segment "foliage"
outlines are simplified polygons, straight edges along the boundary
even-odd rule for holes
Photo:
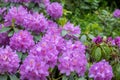
[[[92,80],[94,79],[89,77],[89,70],[91,66],[103,60],[106,60],[112,67],[114,76],[113,76],[112,80],[119,80],[120,78],[120,43],[120,36],[119,38],[120,32],[120,18],[116,18],[113,16],[113,12],[115,9],[120,7],[117,3],[120,3],[118,0],[115,0],[111,2],[108,0],[49,0],[52,2],[50,3],[57,2],[62,3],[59,5],[57,5],[57,9],[53,14],[50,10],[54,11],[54,7],[52,10],[52,6],[47,12],[47,6],[45,5],[44,0],[40,0],[44,2],[30,2],[31,3],[21,2],[17,3],[11,2],[6,2],[5,4],[4,0],[0,0],[0,9],[5,8],[4,12],[0,12],[0,46],[1,48],[5,48],[9,45],[16,53],[21,61],[19,65],[18,69],[16,73],[12,73],[6,72],[3,74],[0,73],[0,80],[18,80],[28,78],[27,75],[32,79],[35,75],[31,75],[32,72],[27,72],[27,68],[30,69],[29,67],[26,68],[26,66],[31,66],[34,62],[35,67],[33,69],[35,72],[39,68],[40,70],[39,74],[43,76],[35,78],[35,80],[39,80],[40,78],[43,80],[47,79],[48,80]],[[24,13],[30,16],[28,17],[28,18],[22,14],[22,11],[18,14],[24,16],[23,20],[27,18],[29,20],[25,22],[26,21],[19,22],[20,19],[15,17],[15,13],[12,17],[10,22],[8,18],[4,17],[9,13],[9,11],[12,7],[13,6],[19,8],[20,5],[25,6],[22,8],[25,8],[28,12]],[[86,69],[79,72],[76,71],[75,65],[80,67],[78,70],[81,68],[86,67]],[[62,60],[67,58],[66,57],[73,60],[73,62],[68,60],[64,61],[63,60],[64,66],[63,64],[62,66]],[[72,70],[64,71],[66,68],[64,65],[66,65],[68,66],[68,69],[74,69]],[[11,46],[10,42],[12,37],[14,37],[13,41]],[[26,74],[24,74],[22,68],[26,69]],[[84,66],[80,64],[79,61],[84,62]],[[6,24],[6,20],[7,18],[10,23]],[[83,76],[79,73],[83,71],[84,75]],[[34,41],[34,43],[30,46],[29,46],[32,41]],[[24,34],[24,30],[29,31]],[[41,65],[42,64],[47,66],[44,67],[39,65]],[[63,12],[61,12],[62,10],[61,4],[63,7]],[[30,22],[26,23],[30,20],[30,17],[32,18]],[[25,51],[22,51],[24,47],[25,47]],[[77,57],[76,57],[73,53],[77,55],[79,56]],[[86,59],[82,56],[86,55]],[[70,72],[69,76],[66,72]],[[43,15],[38,15],[43,12]],[[40,64],[38,64],[37,63],[41,60]],[[46,20],[49,24],[45,23]],[[101,38],[96,37],[96,36],[100,36]],[[68,25],[67,22],[71,22]],[[42,26],[38,24],[42,23]],[[29,25],[33,25],[30,28]],[[75,27],[79,27],[81,29],[79,29]],[[20,30],[23,30],[21,34]],[[20,42],[16,41],[20,39]],[[70,63],[72,65],[70,65],[66,63]],[[43,53],[44,54],[39,54],[39,53]],[[36,19],[38,19],[38,23],[37,21]],[[15,47],[15,49],[13,48],[11,47]],[[15,37],[13,36],[18,35]],[[77,54],[80,53],[81,55]],[[43,72],[46,71],[46,73]],[[51,14],[52,16],[49,15]],[[42,16],[42,21],[41,19]],[[45,26],[50,26],[48,27]],[[79,30],[78,32],[76,31]],[[35,32],[38,31],[37,33]],[[23,37],[22,39],[20,38]],[[87,65],[86,63],[87,60]]]

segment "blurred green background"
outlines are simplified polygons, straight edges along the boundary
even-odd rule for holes
[[[120,35],[120,27],[119,29],[120,24],[120,20],[113,17],[113,14],[112,14],[115,9],[120,8],[120,0],[50,0],[54,2],[55,1],[61,2],[64,7],[64,16],[60,19],[63,20],[63,23],[61,23],[62,25],[66,22],[65,21],[69,20],[70,21],[76,25],[80,25],[80,26],[82,30],[82,34],[91,34],[95,36],[99,35],[104,36],[110,36],[115,37],[119,35]]]

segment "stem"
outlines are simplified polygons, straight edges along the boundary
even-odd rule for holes
[[[14,30],[15,26],[15,19],[12,19],[12,27]]]
[[[50,75],[48,78],[48,80],[52,80],[54,79],[51,79]]]
[[[62,75],[56,79],[53,80],[60,80],[58,79],[62,78],[63,75]]]

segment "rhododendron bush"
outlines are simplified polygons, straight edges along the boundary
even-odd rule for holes
[[[0,3],[0,59],[0,80],[119,80],[120,66],[119,62],[120,58],[120,38],[118,33],[118,35],[113,37],[111,36],[98,34],[93,35],[92,33],[88,34],[93,28],[88,27],[84,29],[83,28],[83,27],[78,24],[73,24],[76,22],[69,20],[70,16],[67,14],[72,14],[72,12],[64,8],[67,8],[64,6],[65,2],[64,0],[60,2],[47,0],[1,0]],[[120,10],[116,9],[111,17],[115,22],[119,21],[120,15]],[[91,24],[91,26],[97,27],[97,23],[96,25]],[[103,17],[105,16],[101,16],[101,18]],[[97,33],[95,32],[93,31],[93,33]]]

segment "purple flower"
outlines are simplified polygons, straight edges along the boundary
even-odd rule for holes
[[[113,74],[111,65],[109,65],[109,63],[104,60],[101,61],[92,65],[89,70],[89,76],[90,78],[94,78],[94,80],[112,80]]]
[[[63,10],[62,5],[57,2],[54,2],[50,4],[47,6],[47,12],[52,18],[56,19],[61,17],[63,13]]]
[[[112,37],[108,37],[107,40],[107,42],[111,42],[113,40]]]
[[[28,14],[28,15],[24,17],[24,25],[25,29],[33,31],[37,33],[42,32],[43,32],[48,28],[48,24],[47,20],[41,12],[41,14],[35,13],[31,14]]]
[[[43,41],[52,42],[50,43],[54,44],[59,52],[60,54],[61,52],[61,51],[65,49],[65,41],[61,36],[61,30],[63,30],[55,26],[50,26],[52,27],[49,27],[47,31],[45,37],[44,35]]]
[[[19,3],[23,3],[23,2],[27,3],[31,2],[40,3],[42,1],[40,0],[4,0],[4,2],[10,2]]]
[[[69,22],[67,22],[63,27],[63,29],[67,31],[69,35],[74,35],[82,33],[79,31],[81,31],[79,26],[75,26],[74,28],[74,24],[72,24]]]
[[[4,33],[0,33],[0,46],[2,46],[5,45],[3,46],[8,45],[9,41],[8,32],[2,32]],[[8,23],[5,23],[3,24],[5,27],[9,25]],[[2,24],[0,24],[0,31],[2,28]]]
[[[40,57],[39,56],[29,55],[28,55],[26,59],[24,61],[20,68],[20,72],[21,78],[20,76],[21,80],[47,80],[46,77],[47,76],[49,75],[48,68],[48,64],[47,66],[46,62],[42,61]]]
[[[54,22],[50,20],[49,19],[48,24],[49,26],[47,30],[46,35],[48,34],[51,35],[56,35],[60,36],[62,29],[59,28],[57,24],[57,23]]]
[[[61,53],[62,50],[64,50],[65,44],[64,45],[64,40],[60,35],[61,30],[60,30],[54,22],[50,21],[49,24],[50,24],[48,29],[46,33],[42,38],[40,42],[34,46],[35,47],[31,49],[29,54],[32,54],[40,56],[41,58],[42,59],[47,62],[48,66],[53,68],[57,63],[57,61],[59,53]]]
[[[50,6],[50,0],[43,0],[43,2],[46,8],[49,4]]]
[[[27,11],[23,6],[19,6],[17,9],[17,7],[13,7],[10,9],[9,10],[9,11],[5,17],[5,21],[12,23],[13,20],[15,20],[15,23],[18,25],[22,25],[24,21],[25,16],[29,13]]]
[[[12,49],[19,51],[25,52],[29,50],[30,48],[34,46],[34,43],[33,36],[27,31],[20,30],[19,32],[14,34],[10,39],[10,45]]]
[[[58,56],[58,52],[55,45],[49,41],[45,41],[43,38],[43,40],[34,46],[35,47],[31,49],[29,54],[37,55],[38,56],[44,61],[51,67],[53,68],[57,63]]]
[[[113,13],[113,16],[117,18],[120,18],[120,9],[116,9]]]
[[[115,42],[112,37],[108,37],[106,42],[111,45],[115,45]]]
[[[100,36],[95,37],[92,41],[97,44],[98,44],[102,43],[102,39],[104,39]]]
[[[11,74],[16,72],[19,66],[19,63],[20,61],[17,54],[15,53],[17,52],[13,52],[12,49],[8,46],[5,48],[0,48],[0,74],[9,73]]]
[[[32,0],[4,0],[4,2],[11,2],[18,3],[21,2],[19,3],[27,2],[27,3],[31,1]]]
[[[87,60],[85,54],[85,47],[81,42],[77,41],[73,44],[72,41],[68,41],[66,44],[66,49],[63,53],[62,56],[59,57],[59,61],[58,68],[59,69],[61,73],[65,73],[66,75],[70,75],[71,72],[75,72],[78,73],[79,76],[83,76],[86,70]]]
[[[43,0],[30,0],[30,1],[35,3],[39,3]]]
[[[6,9],[5,6],[4,8],[0,8],[0,14],[1,16]]]
[[[0,33],[0,46],[6,45],[10,42],[9,41],[8,33],[4,32],[6,33]]]
[[[120,48],[120,37],[116,37],[114,40],[115,45],[119,46]]]
[[[53,20],[48,20],[48,23],[49,27],[47,28],[52,28],[50,27],[55,28],[57,29],[58,25],[57,23],[52,21]],[[55,30],[54,29],[54,31],[55,31]],[[49,31],[48,30],[48,32],[49,32]]]

